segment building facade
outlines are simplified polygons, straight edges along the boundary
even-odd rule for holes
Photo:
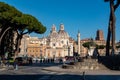
[[[28,56],[40,58],[58,58],[68,56],[73,56],[73,44],[74,40],[70,37],[69,37],[68,33],[64,30],[64,25],[62,24],[60,24],[60,28],[57,32],[56,26],[53,24],[49,35],[46,37],[40,38],[36,37],[24,36],[21,43],[21,50],[20,55],[24,55],[26,54]]]
[[[60,24],[60,28],[58,32],[57,33],[56,26],[53,24],[52,28],[49,35],[48,36],[47,38],[48,42],[47,40],[48,44],[46,48],[46,57],[52,58],[57,57],[55,58],[59,57],[72,56],[73,56],[73,44],[74,43],[70,42],[70,38],[68,34],[64,29],[64,25],[62,24]]]
[[[97,30],[96,35],[96,36],[95,40],[92,40],[92,41],[98,45],[98,46],[102,45],[105,46],[106,44],[106,41],[104,39],[104,35],[102,30]],[[81,50],[81,56],[83,56],[83,57],[87,55],[88,53],[88,49],[83,46],[83,44],[87,42],[91,42],[91,39],[92,38],[85,38],[87,39],[83,39],[80,41],[81,45],[80,43],[81,48],[80,52]],[[105,47],[103,48],[105,49],[98,49],[98,51],[99,55],[104,56],[106,52],[106,51]],[[95,46],[95,48],[96,48],[96,47]]]
[[[97,30],[96,35],[96,39],[94,40],[104,40],[104,35],[102,30]]]
[[[84,43],[89,42],[91,41],[91,38],[81,39],[80,38],[80,32],[78,32],[77,37],[77,41],[76,41],[70,37],[66,31],[65,32],[64,25],[62,24],[60,24],[60,28],[57,32],[56,26],[53,24],[51,28],[51,30],[48,36],[46,37],[41,38],[35,37],[30,37],[29,35],[25,35],[22,40],[20,48],[21,48],[20,55],[24,56],[28,56],[40,58],[59,58],[67,56],[76,56],[80,55],[81,57],[85,57],[89,52],[88,53],[88,49],[83,46]],[[106,46],[106,41],[104,39],[104,34],[102,30],[97,30],[96,35],[95,41],[94,39],[93,42],[97,44],[97,45],[101,45]],[[106,52],[106,48],[104,46],[104,49],[98,49],[98,51],[99,55],[100,55],[104,56]],[[118,54],[120,50],[117,50],[117,52]]]

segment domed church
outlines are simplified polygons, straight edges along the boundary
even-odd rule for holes
[[[69,38],[70,38],[68,34],[64,29],[64,25],[62,24],[60,24],[60,30],[57,32],[56,26],[53,24],[49,35],[48,34],[47,40],[46,53],[46,57],[51,58],[63,57],[68,56],[73,56],[73,43],[70,43]]]
[[[20,55],[26,55],[32,57],[39,58],[43,57],[41,58],[61,58],[67,56],[73,56],[73,40],[64,29],[64,24],[60,24],[60,28],[57,32],[56,26],[53,24],[50,31],[49,35],[46,37],[41,38],[35,37],[29,37],[31,36],[25,37],[25,35],[21,42],[21,50]]]

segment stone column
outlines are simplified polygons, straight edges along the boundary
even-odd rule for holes
[[[79,31],[77,36],[78,44],[78,53],[80,56],[80,33]]]

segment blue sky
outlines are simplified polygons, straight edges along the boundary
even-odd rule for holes
[[[81,35],[81,39],[88,38],[95,38],[96,34],[96,32],[98,29],[103,30],[104,34],[104,38],[106,39],[107,31],[109,16],[109,3],[105,3],[104,0],[0,0],[1,1],[9,4],[15,7],[22,12],[28,14],[30,14],[36,17],[41,23],[47,27],[47,30],[44,35],[45,35],[46,37],[50,32],[52,24],[55,24],[57,28],[58,31],[59,29],[60,23],[63,23],[65,27],[65,31],[69,33],[68,34],[73,38],[76,39],[77,37],[78,30],[80,31]],[[120,40],[120,20],[120,7],[119,7],[116,12],[116,18],[117,16],[116,25],[116,39],[117,41]],[[36,36],[40,37],[43,36],[43,35],[37,34],[32,33],[31,36]]]

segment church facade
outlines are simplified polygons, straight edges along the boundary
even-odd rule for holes
[[[69,37],[70,38],[68,34],[64,29],[64,25],[62,24],[60,24],[60,30],[57,32],[55,25],[53,24],[52,28],[49,35],[48,34],[47,40],[48,44],[46,48],[46,56],[49,57],[62,57],[69,56],[73,56],[73,43],[70,43]]]
[[[67,56],[73,56],[73,44],[74,40],[72,39],[71,38],[68,33],[64,30],[64,24],[60,24],[60,28],[57,32],[56,26],[53,24],[50,32],[48,36],[46,37],[40,38],[36,37],[32,37],[28,36],[30,37],[27,36],[25,39],[25,36],[22,40],[21,46],[21,50],[20,54],[25,55],[23,54],[24,52],[27,56],[41,58],[41,57],[44,58],[59,58]],[[23,42],[27,42],[26,44]],[[27,49],[24,49],[25,48]]]

